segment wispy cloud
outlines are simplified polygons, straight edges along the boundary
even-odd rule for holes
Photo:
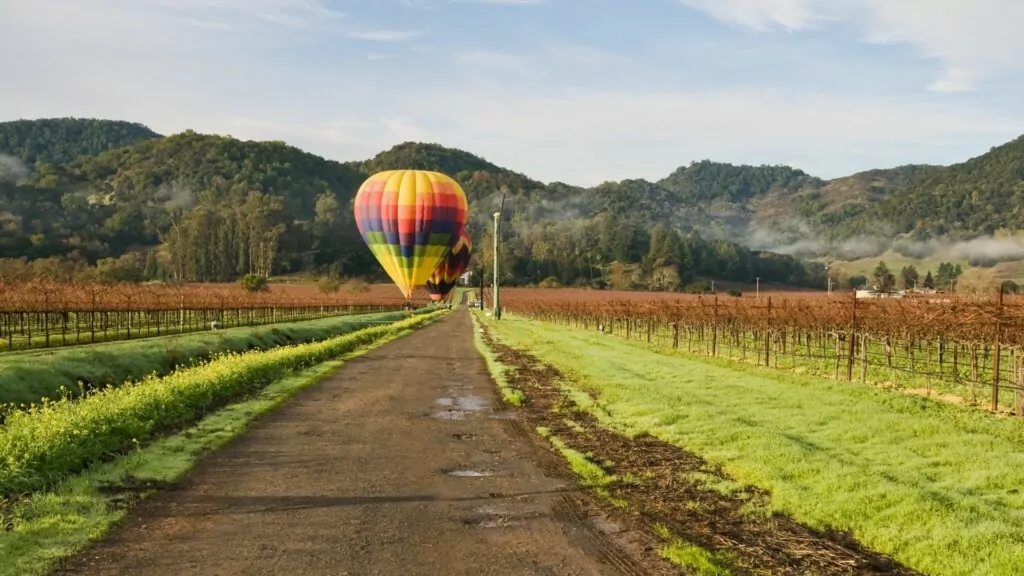
[[[760,30],[767,30],[773,28],[782,28],[790,30],[799,30],[808,28],[825,19],[823,5],[817,0],[680,0],[683,4],[702,11],[719,20],[734,25]]]
[[[330,8],[321,0],[143,0],[147,4],[177,14],[198,19],[205,22],[216,22],[222,24],[241,18],[295,28],[305,27],[321,19],[342,17],[342,13]]]
[[[549,0],[452,0],[453,2],[460,3],[473,3],[484,4],[507,5],[534,5],[547,3]]]
[[[456,93],[440,94],[422,102],[421,115],[429,105],[440,116],[438,134],[454,144],[468,144],[493,159],[524,158],[516,168],[540,178],[592,185],[593,166],[601,166],[604,176],[661,178],[683,163],[706,158],[739,163],[782,163],[798,157],[799,167],[822,177],[834,177],[859,170],[903,164],[963,160],[950,154],[947,147],[965,140],[980,142],[974,153],[986,152],[989,143],[1008,139],[1024,131],[1024,116],[1006,116],[980,110],[954,112],[948,105],[929,105],[907,100],[765,90],[681,93],[584,92],[544,98],[515,95]],[[539,147],[557,153],[523,156],[519,150]]]
[[[379,42],[398,42],[412,39],[421,36],[424,32],[407,30],[403,31],[395,30],[367,30],[363,31],[355,31],[349,32],[348,36],[355,39],[365,40]]]
[[[703,158],[757,164],[791,162],[823,178],[905,163],[959,161],[1024,132],[1024,104],[1005,96],[1021,89],[1006,72],[1023,67],[1024,39],[1014,28],[1024,17],[1024,4],[1013,0],[763,0],[676,0],[672,2],[601,2],[601,11],[584,2],[516,2],[521,8],[460,4],[453,0],[41,0],[0,2],[0,54],[33,56],[5,60],[0,93],[0,119],[70,115],[138,120],[167,135],[187,128],[251,139],[283,140],[328,158],[361,159],[404,140],[428,140],[469,150],[538,178],[584,184],[629,177],[660,178],[682,163]],[[1004,81],[1009,89],[985,92],[987,82]]]
[[[779,28],[796,31],[812,28],[824,22],[847,22],[859,27],[865,42],[881,44],[906,44],[912,46],[924,57],[939,60],[947,67],[943,75],[928,87],[937,91],[964,91],[976,87],[978,82],[986,77],[1004,70],[1024,70],[1024,60],[1017,56],[1024,51],[1024,35],[1020,34],[1019,23],[1024,21],[1024,3],[1017,0],[852,0],[679,0],[682,4],[701,11],[720,21],[733,25],[763,31]]]

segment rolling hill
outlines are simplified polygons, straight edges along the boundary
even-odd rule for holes
[[[157,133],[140,124],[121,121],[69,118],[21,120],[0,123],[0,153],[15,157],[30,168],[42,163],[57,164],[68,163],[84,156],[92,156],[107,150],[124,147],[134,143],[161,137]]]
[[[704,160],[683,166],[660,181],[628,180],[584,188],[562,183],[543,183],[464,151],[433,144],[405,142],[364,161],[334,162],[278,142],[249,142],[188,131],[165,138],[138,124],[97,120],[59,119],[0,123],[0,151],[34,168],[30,178],[0,180],[0,258],[57,259],[78,269],[99,262],[107,273],[135,278],[158,276],[197,280],[226,280],[248,271],[282,273],[313,270],[334,274],[374,275],[377,270],[354,231],[349,205],[360,182],[375,171],[400,168],[431,169],[451,174],[463,185],[471,204],[470,234],[479,239],[489,230],[490,214],[506,189],[509,220],[503,244],[513,281],[679,287],[701,276],[743,282],[757,275],[795,284],[823,284],[823,262],[850,261],[849,273],[861,273],[867,258],[887,254],[912,261],[943,256],[985,267],[1024,258],[1024,250],[986,259],[950,249],[951,244],[1003,229],[1024,229],[1019,203],[1024,184],[1024,138],[993,149],[989,153],[954,166],[908,166],[870,171],[827,181],[787,166],[740,166]],[[487,262],[490,253],[480,250],[480,264]]]

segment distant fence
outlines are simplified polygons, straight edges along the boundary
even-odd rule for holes
[[[609,301],[566,298],[554,290],[513,289],[501,292],[505,310],[530,318],[647,342],[667,348],[832,378],[896,387],[921,395],[941,394],[947,400],[973,405],[987,405],[991,410],[1024,415],[1024,302],[1020,298],[968,300],[883,299],[866,301],[845,295],[822,298],[734,298],[713,296]]]
[[[251,294],[217,287],[160,287],[129,285],[112,286],[45,283],[6,285],[0,283],[0,350],[14,351],[178,334],[205,330],[312,320],[336,316],[401,310],[401,304],[360,302],[356,299],[333,296],[301,296],[266,293]]]

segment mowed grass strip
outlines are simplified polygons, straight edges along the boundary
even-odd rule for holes
[[[248,399],[228,406],[207,416],[190,428],[155,442],[67,479],[48,491],[38,493],[5,506],[0,502],[0,567],[0,576],[40,576],[50,573],[56,564],[87,547],[89,543],[100,539],[127,514],[129,506],[166,485],[182,478],[203,455],[222,446],[246,430],[253,421],[282,404],[303,389],[334,373],[348,361],[412,331],[413,326],[374,341],[336,359],[328,361],[273,382]]]
[[[105,456],[146,440],[162,430],[191,423],[228,401],[257,391],[290,371],[304,368],[354,350],[358,347],[420,325],[444,312],[416,316],[388,325],[369,328],[320,342],[238,354],[226,354],[202,366],[178,371],[162,378],[151,378],[119,387],[105,389],[76,401],[66,400],[44,403],[27,411],[11,413],[0,431],[0,497],[11,497],[45,488],[69,474],[76,473]]]
[[[526,349],[557,368],[579,386],[598,395],[588,407],[602,423],[628,434],[646,433],[700,454],[723,467],[736,481],[771,491],[771,507],[813,527],[846,530],[867,546],[923,572],[938,575],[1019,575],[1024,559],[1024,425],[1019,421],[997,418],[965,408],[858,385],[658,353],[644,345],[602,335],[507,316],[487,323],[493,334],[507,344]]]
[[[114,342],[51,350],[0,355],[0,404],[28,404],[40,402],[43,398],[60,399],[63,389],[73,396],[81,394],[80,381],[96,387],[116,385],[131,379],[140,379],[153,373],[164,375],[178,367],[192,363],[218,353],[271,348],[326,339],[361,329],[373,322],[389,322],[409,317],[409,312],[386,312],[262,326],[251,328],[238,328],[134,341]]]

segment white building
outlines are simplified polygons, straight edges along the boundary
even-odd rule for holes
[[[905,295],[905,291],[891,291],[887,292],[875,289],[860,289],[855,291],[856,298],[903,298]]]
[[[460,276],[458,283],[461,285],[466,286],[471,285],[472,275],[472,271],[467,271]]]

